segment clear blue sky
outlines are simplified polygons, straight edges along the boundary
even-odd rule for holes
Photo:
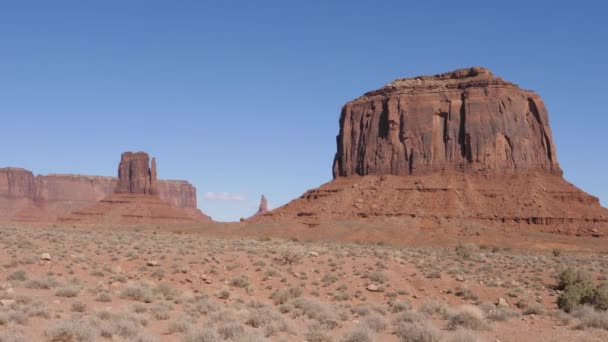
[[[559,160],[568,180],[608,203],[608,154],[606,97],[608,93],[608,25],[605,20],[608,9],[602,2],[496,1],[316,1],[49,1],[5,0],[0,2],[0,113],[2,132],[0,165],[25,167],[37,173],[74,173],[115,176],[121,151],[144,150],[157,157],[160,178],[190,180],[198,189],[199,207],[218,220],[233,220],[252,214],[263,192],[274,208],[331,179],[331,169],[341,105],[398,77],[437,73],[480,64],[506,79],[539,93],[548,107]],[[206,192],[230,194],[206,196]]]

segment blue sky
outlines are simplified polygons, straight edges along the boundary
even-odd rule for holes
[[[272,207],[280,206],[310,189],[330,180],[340,109],[345,102],[400,77],[430,74],[481,64],[504,78],[539,93],[547,104],[560,163],[567,179],[608,204],[608,158],[606,134],[608,123],[605,100],[608,89],[608,25],[605,21],[606,6],[598,1],[557,2],[427,1],[423,2],[391,1],[60,1],[0,1],[0,112],[3,142],[0,146],[0,165],[25,167],[37,173],[75,173],[114,176],[122,151],[144,150],[157,157],[160,178],[190,180],[198,189],[199,207],[218,220],[237,220],[254,212],[261,194],[266,194]]]

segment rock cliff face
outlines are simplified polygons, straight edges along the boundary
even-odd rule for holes
[[[121,156],[121,160],[118,169],[118,183],[115,192],[118,193],[151,194],[156,193],[156,163],[154,157],[152,161],[152,168],[150,165],[150,159],[147,153],[143,152],[124,152]]]
[[[120,186],[118,177],[92,176],[70,174],[54,174],[34,176],[31,171],[19,168],[0,168],[0,220],[52,221],[80,209],[91,206],[113,193]],[[135,176],[130,171],[142,169],[137,166],[131,168],[127,167],[124,174],[128,176],[123,183],[125,188],[141,191],[145,194],[157,193],[159,198],[173,207],[197,212],[196,188],[187,181],[175,180],[156,180],[156,162],[153,157],[149,169],[149,179],[145,182],[138,181],[142,176]]]
[[[495,174],[530,172],[539,171],[561,175],[549,124],[547,111],[542,100],[536,93],[523,89],[492,74],[489,70],[480,66],[431,76],[423,76],[395,80],[383,88],[369,92],[359,98],[348,103],[343,107],[340,120],[340,131],[336,141],[338,146],[333,169],[334,177],[357,175],[421,175],[438,171]]]
[[[165,183],[161,188],[162,194],[176,200],[166,201],[162,199],[157,186],[157,178],[156,162],[153,157],[151,165],[148,154],[141,152],[124,152],[118,168],[118,178],[116,186],[113,192],[94,204],[72,212],[68,216],[60,217],[59,221],[63,222],[93,224],[128,224],[151,223],[179,223],[177,224],[211,221],[211,219],[196,208],[182,208],[178,205],[192,205],[197,203],[181,203],[179,192],[184,189],[188,190],[187,184],[176,182]],[[196,195],[193,193],[185,193],[186,197]]]
[[[34,199],[35,195],[35,178],[32,172],[28,170],[20,168],[12,168],[0,168],[0,195],[11,197],[20,197]]]
[[[311,227],[330,222],[350,222],[354,220],[379,220],[403,227],[404,234],[416,234],[415,229],[471,229],[479,234],[479,227],[494,229],[519,228],[566,234],[594,236],[608,235],[608,209],[602,208],[597,198],[587,194],[563,179],[550,130],[547,111],[540,97],[534,92],[521,89],[514,84],[494,76],[486,68],[474,67],[436,75],[399,79],[378,90],[369,92],[345,105],[341,113],[336,155],[333,166],[334,180],[308,192],[284,206],[254,218],[261,221],[295,221]]]

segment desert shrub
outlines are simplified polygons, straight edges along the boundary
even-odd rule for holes
[[[192,322],[183,317],[180,318],[169,323],[168,328],[169,333],[173,334],[174,333],[185,333],[191,330],[192,324]]]
[[[69,321],[62,321],[51,327],[45,331],[45,335],[49,341],[55,341],[64,342],[77,341],[81,342],[96,341],[97,330],[87,322],[82,320],[71,320]]]
[[[484,320],[484,316],[482,311],[477,307],[469,305],[465,305],[452,312],[448,313],[448,327],[453,330],[459,328],[463,328],[475,330],[482,330],[486,328],[486,324]]]
[[[302,294],[302,290],[297,287],[289,287],[289,288],[277,290],[272,293],[270,297],[273,300],[275,305],[279,305],[284,304],[293,299],[300,297]]]
[[[472,255],[473,250],[472,246],[467,245],[460,243],[455,248],[455,252],[458,257],[465,259],[469,259]]]
[[[520,315],[518,311],[513,310],[506,308],[496,307],[498,308],[493,308],[489,310],[486,316],[486,318],[492,321],[505,321],[511,318],[517,317]]]
[[[385,330],[388,324],[387,325],[387,320],[382,316],[378,314],[374,313],[369,315],[365,317],[363,321],[363,325],[370,328],[372,330],[376,332],[380,332]]]
[[[608,330],[608,312],[604,311],[597,311],[591,307],[585,306],[577,309],[572,312],[572,315],[579,318],[580,322],[576,325],[576,329],[584,330],[588,328],[596,328],[601,329]]]
[[[429,324],[419,323],[399,322],[395,327],[395,331],[394,331],[400,342],[437,342],[441,341],[441,333],[438,329],[433,326]]]
[[[56,289],[55,296],[62,297],[70,298],[77,297],[80,292],[80,289],[74,286],[67,286]]]
[[[76,301],[72,303],[71,307],[71,311],[75,312],[79,312],[81,313],[86,311],[86,304],[80,301]]]
[[[27,280],[27,274],[25,270],[18,270],[14,272],[13,272],[7,276],[7,280],[12,281],[23,281]]]
[[[545,314],[545,309],[543,305],[539,304],[531,304],[524,309],[523,314],[526,315],[533,315],[531,314],[537,315],[541,315]]]
[[[340,341],[343,342],[373,342],[373,335],[369,328],[362,326],[363,327],[358,327],[351,331],[346,333],[342,338]]]
[[[277,259],[278,262],[285,265],[290,264],[288,265],[294,264],[300,261],[303,257],[304,253],[301,248],[297,248],[297,247],[292,246],[290,247],[286,247],[281,250]]]
[[[121,298],[129,299],[143,302],[147,303],[151,303],[154,298],[153,294],[150,288],[144,284],[136,283],[128,283],[123,289],[120,294]]]
[[[557,304],[559,308],[566,312],[570,312],[581,305],[586,304],[590,304],[593,300],[595,293],[595,288],[592,283],[588,282],[578,282],[571,284],[567,285],[559,296],[557,300]]]
[[[396,313],[406,311],[411,309],[411,305],[409,302],[405,301],[401,302],[393,303],[391,307],[391,312]]]
[[[309,342],[332,342],[333,340],[330,335],[327,334],[317,322],[312,323],[314,324],[309,325],[308,329],[304,336],[305,340]]]
[[[310,319],[317,321],[321,326],[327,328],[332,329],[338,326],[339,318],[335,312],[334,308],[329,306],[322,302],[312,298],[300,297],[293,301],[293,304],[296,309],[305,315]]]
[[[460,297],[465,300],[477,300],[479,299],[478,295],[473,292],[472,290],[467,287],[463,286],[458,286],[455,292],[456,296]]]
[[[230,285],[240,288],[245,288],[249,286],[249,281],[245,276],[241,276],[231,280]]]
[[[474,342],[481,341],[473,331],[463,329],[459,329],[448,338],[447,337],[446,342]]]
[[[25,287],[33,289],[50,289],[55,287],[59,285],[59,284],[56,279],[50,276],[46,276],[40,278],[29,280],[25,285]]]
[[[217,329],[217,331],[222,338],[226,340],[232,340],[237,341],[242,340],[245,335],[245,329],[240,323],[236,322],[228,322],[220,325]]]
[[[219,336],[214,329],[208,328],[205,328],[197,330],[191,331],[184,335],[182,339],[183,342],[219,342],[222,340]]]

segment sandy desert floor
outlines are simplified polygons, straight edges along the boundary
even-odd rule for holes
[[[391,341],[608,341],[608,314],[585,307],[566,313],[557,308],[556,274],[569,266],[588,272],[596,283],[606,281],[608,274],[608,254],[602,251],[575,251],[557,248],[537,250],[468,243],[450,247],[412,247],[382,243],[304,241],[300,238],[222,236],[178,231],[165,231],[135,227],[116,229],[90,229],[59,227],[15,227],[6,224],[0,231],[0,341],[342,341],[346,342]]]

